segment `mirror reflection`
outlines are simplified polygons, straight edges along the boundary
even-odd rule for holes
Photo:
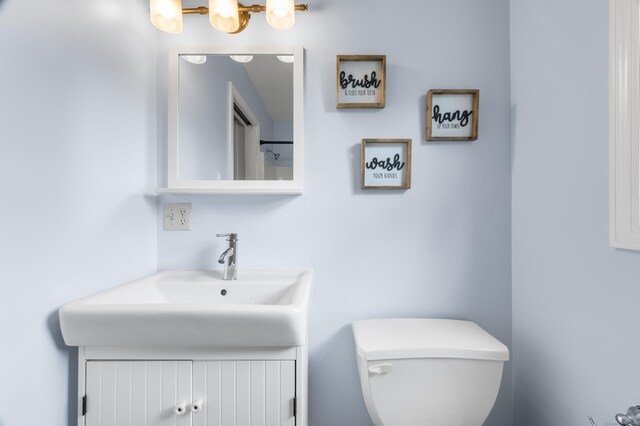
[[[224,55],[183,55],[179,59],[177,148],[179,180],[293,180],[293,56],[271,55],[234,56]]]

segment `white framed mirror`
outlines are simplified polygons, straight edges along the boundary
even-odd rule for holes
[[[166,188],[159,188],[158,192],[181,193],[242,194],[301,194],[303,186],[303,46],[177,46],[170,49],[167,165]]]

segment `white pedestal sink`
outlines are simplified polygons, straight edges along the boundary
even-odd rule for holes
[[[310,271],[292,272],[243,272],[236,281],[223,281],[219,271],[171,271],[161,272],[67,304],[60,309],[60,320],[63,337],[68,346],[196,346],[219,347],[276,347],[299,346],[305,344],[311,277]]]
[[[307,389],[307,320],[312,278],[312,271],[272,272],[240,270],[238,280],[224,281],[219,271],[164,271],[64,305],[59,311],[62,334],[67,345],[79,347],[79,394],[78,425],[94,426],[105,422],[119,426],[134,418],[146,419],[140,425],[210,424],[208,418],[223,418],[222,425],[234,424],[223,420],[246,416],[272,426],[306,426]]]

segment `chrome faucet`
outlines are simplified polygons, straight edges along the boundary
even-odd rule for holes
[[[229,247],[219,256],[218,263],[220,264],[224,264],[225,266],[223,277],[224,280],[237,280],[237,271],[236,267],[237,259],[237,251],[238,233],[227,233],[225,234],[217,234],[217,237],[228,237],[226,241],[229,243]]]
[[[622,414],[617,414],[615,418],[617,422],[621,425],[627,426],[631,426],[640,425],[640,406],[631,406],[627,411],[626,415]]]

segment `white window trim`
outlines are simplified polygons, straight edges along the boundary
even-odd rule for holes
[[[639,184],[640,164],[639,140],[640,134],[640,15],[639,0],[610,0],[609,31],[610,35],[609,46],[609,192],[609,239],[611,247],[640,250],[640,188]]]

